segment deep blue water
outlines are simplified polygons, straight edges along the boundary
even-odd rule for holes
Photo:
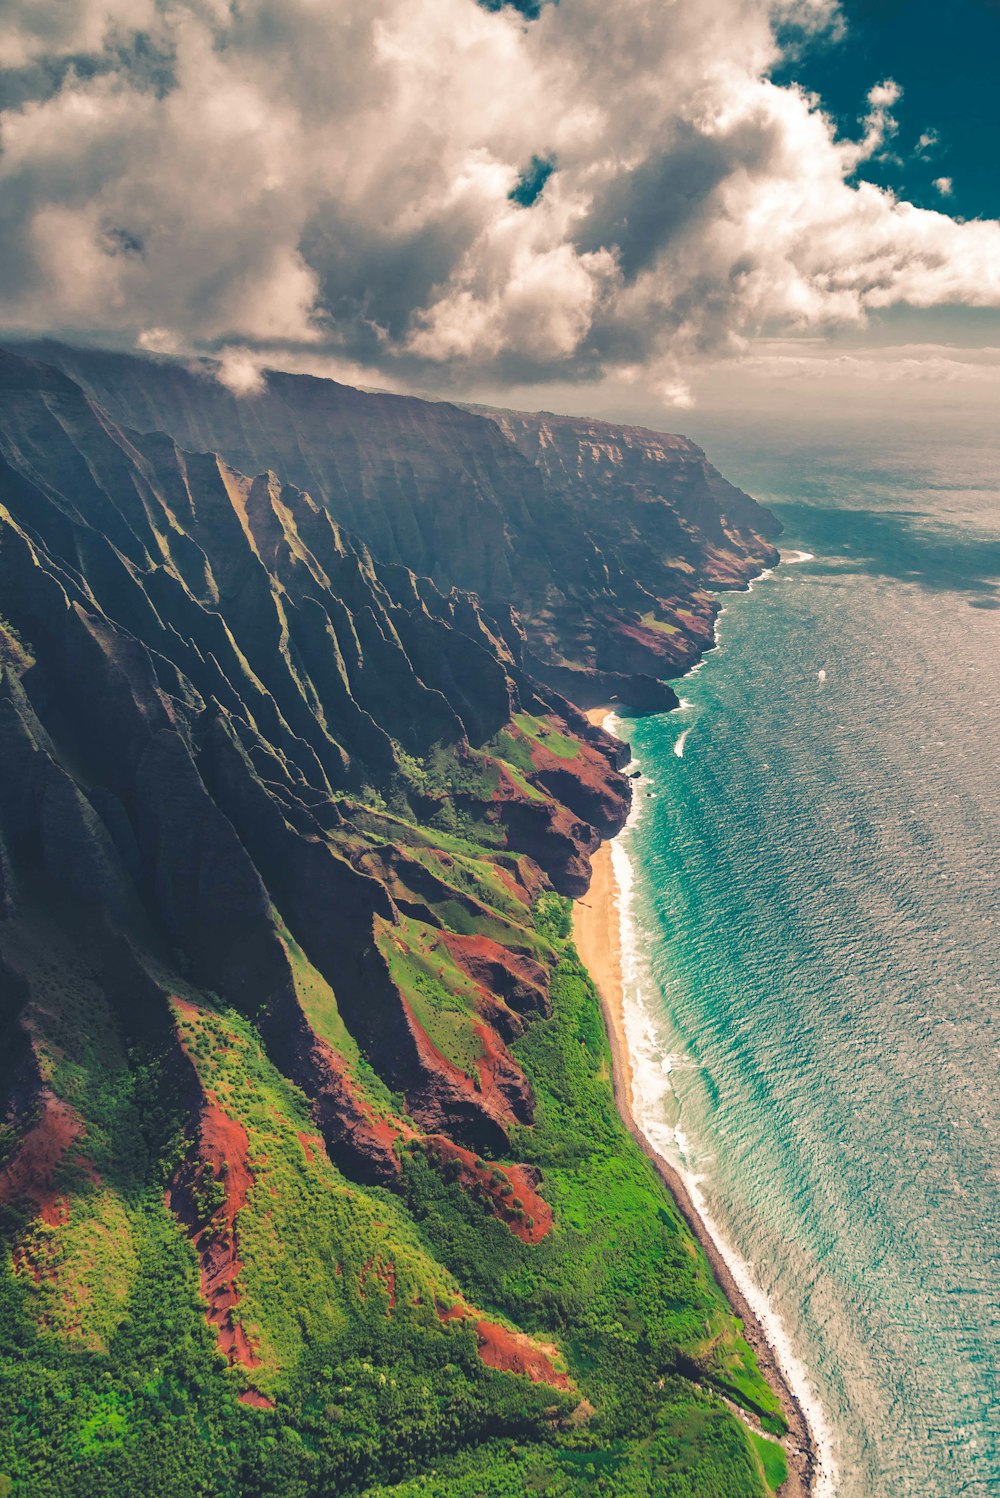
[[[813,560],[785,563],[748,593],[725,596],[717,649],[679,688],[687,706],[672,714],[620,723],[640,766],[637,820],[621,841],[633,874],[630,1029],[645,1128],[692,1177],[716,1226],[767,1297],[822,1409],[838,1498],[951,1498],[1000,1492],[998,1311],[1000,1110],[997,1040],[1000,856],[1000,657],[1000,451],[909,440],[896,449],[803,445],[775,458],[714,442],[710,454],[726,472],[776,509],[786,527],[782,550],[814,553]]]

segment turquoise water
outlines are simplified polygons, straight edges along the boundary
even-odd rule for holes
[[[999,1492],[998,1224],[1000,1216],[997,1002],[1000,971],[998,733],[1000,614],[1000,453],[908,444],[846,463],[846,448],[804,449],[773,459],[735,452],[720,466],[776,509],[787,528],[780,545],[814,554],[725,599],[717,652],[678,686],[686,704],[681,712],[620,724],[640,767],[636,821],[621,839],[634,885],[626,903],[629,1028],[646,1131],[689,1174],[733,1257],[744,1262],[806,1374],[826,1429],[827,1490],[843,1498],[953,1498]]]

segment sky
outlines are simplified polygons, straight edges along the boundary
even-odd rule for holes
[[[994,103],[1000,0],[645,0],[7,0],[0,15],[0,332],[183,355],[212,353],[232,389],[254,389],[265,366],[306,369],[369,386],[642,419],[663,426],[688,409],[798,410],[960,407],[990,419],[1000,386],[1000,192]]]

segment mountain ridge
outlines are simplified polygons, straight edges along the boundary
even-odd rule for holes
[[[476,592],[497,618],[513,605],[519,616],[532,671],[586,708],[616,698],[643,711],[677,704],[668,681],[682,674],[712,642],[717,605],[711,591],[742,586],[777,557],[771,541],[780,529],[774,517],[720,475],[688,438],[579,418],[512,412],[357,390],[314,376],[267,371],[262,391],[237,396],[220,384],[210,360],[188,366],[166,359],[74,349],[51,341],[23,347],[60,367],[120,421],[139,430],[164,429],[187,448],[216,450],[242,472],[272,469],[312,494],[383,561],[404,562],[443,586]]]
[[[621,1493],[642,1489],[677,1446],[739,1494],[761,1492],[760,1458],[720,1399],[734,1397],[779,1432],[781,1414],[683,1222],[625,1135],[614,1108],[597,1000],[567,941],[566,898],[586,891],[591,851],[624,823],[632,793],[620,746],[534,673],[517,615],[374,554],[308,492],[270,470],[250,477],[216,454],[190,452],[168,435],[127,429],[66,375],[11,354],[0,356],[0,1095],[0,1221],[6,1245],[0,1312],[12,1436],[0,1456],[24,1491],[102,1493],[117,1484],[219,1494],[359,1491],[473,1452],[502,1481],[552,1481],[584,1451],[620,1451]],[[191,1422],[238,1459],[228,1471],[189,1444]]]

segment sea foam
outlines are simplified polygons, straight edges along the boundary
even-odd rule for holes
[[[676,1111],[677,1097],[671,1084],[672,1071],[696,1066],[691,1058],[665,1052],[649,999],[653,983],[643,958],[646,943],[637,925],[634,870],[626,845],[641,816],[642,800],[635,800],[624,830],[610,844],[620,931],[624,1030],[632,1069],[633,1111],[639,1126],[656,1149],[675,1166],[685,1184],[696,1213],[728,1267],[739,1290],[758,1319],[789,1386],[805,1413],[817,1449],[817,1473],[813,1498],[835,1498],[836,1475],[830,1426],[781,1318],[768,1297],[755,1280],[749,1264],[733,1249],[711,1214],[702,1188],[707,1177],[694,1169],[695,1149],[679,1122],[672,1127],[665,1122],[668,1115]],[[615,733],[618,721],[612,713],[602,726]]]

